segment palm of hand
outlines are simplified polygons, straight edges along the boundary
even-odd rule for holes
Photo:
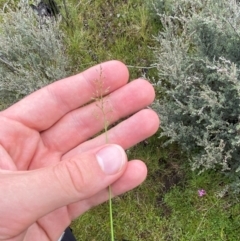
[[[96,103],[88,103],[91,99],[94,87],[91,83],[97,78],[96,67],[86,71],[82,74],[55,83],[31,95],[12,107],[0,113],[0,124],[1,128],[0,143],[0,195],[7,197],[0,200],[0,240],[9,240],[13,241],[22,240],[57,240],[63,231],[70,223],[74,219],[90,208],[108,200],[108,192],[106,188],[96,193],[92,190],[86,191],[89,187],[81,186],[80,192],[84,193],[65,205],[59,201],[59,205],[56,205],[56,197],[60,200],[62,196],[75,191],[70,188],[66,189],[65,176],[69,175],[67,171],[60,176],[56,170],[57,164],[84,152],[103,145],[105,141],[104,133],[92,139],[88,139],[97,134],[103,127],[103,119],[96,120],[93,115],[96,110]],[[111,115],[111,122],[114,122],[139,110],[152,102],[154,95],[152,88],[148,83],[142,80],[135,81],[125,86],[128,76],[126,68],[120,63],[116,61],[101,64],[106,77],[105,82],[106,87],[110,87],[108,101],[113,111]],[[155,132],[158,126],[158,118],[151,110],[143,110],[109,130],[109,142],[119,144],[124,148],[128,148],[133,145],[151,135]],[[133,188],[143,181],[146,171],[144,165],[138,161],[130,161],[124,173],[112,186],[114,195],[118,195]],[[56,183],[51,181],[54,175],[56,181],[62,188],[58,194],[58,198],[53,191]],[[122,100],[128,101],[129,105],[125,105]],[[133,90],[138,91],[133,97]],[[148,118],[153,120],[145,123]],[[45,168],[49,168],[47,173]],[[76,170],[76,175],[80,174]]]

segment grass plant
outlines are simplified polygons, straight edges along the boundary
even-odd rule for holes
[[[73,58],[71,63],[73,72],[78,72],[84,69],[100,62],[113,59],[117,59],[131,66],[138,66],[147,67],[151,65],[153,54],[150,48],[154,46],[154,41],[151,35],[157,32],[159,23],[151,22],[151,17],[148,12],[148,4],[140,0],[119,1],[109,0],[104,1],[100,0],[91,1],[87,0],[78,1],[72,0],[67,2],[67,7],[70,17],[70,28],[66,23],[63,27],[67,33],[66,44],[68,47],[68,54]],[[130,73],[132,78],[136,78],[143,74],[143,68],[136,68],[130,67]],[[149,73],[154,72],[154,69],[150,69]],[[64,10],[62,15],[65,15]]]
[[[107,108],[107,103],[106,105],[107,100],[105,96],[106,95],[108,94],[108,88],[106,89],[104,89],[104,77],[101,65],[100,64],[99,77],[99,78],[95,80],[95,86],[96,92],[94,95],[95,97],[93,98],[95,102],[96,100],[96,106],[100,111],[100,118],[103,119],[103,130],[105,135],[105,139],[106,145],[109,141],[108,140],[108,133],[109,119],[107,118],[110,118],[109,115],[110,114],[112,110]],[[112,195],[111,186],[108,187],[109,195],[109,203],[108,201],[109,207],[109,217],[110,227],[111,241],[114,241],[114,233],[113,220],[112,201]],[[99,116],[99,115],[97,115],[97,119]]]

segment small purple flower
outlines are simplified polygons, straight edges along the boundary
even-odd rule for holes
[[[201,197],[205,195],[206,195],[206,191],[204,189],[200,189],[199,191],[198,189],[198,195]]]

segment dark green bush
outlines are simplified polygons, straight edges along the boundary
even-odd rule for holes
[[[240,5],[234,0],[219,0],[215,1],[207,0],[203,1],[182,0],[178,1],[156,1],[155,7],[164,29],[156,38],[159,44],[155,51],[157,68],[159,75],[157,84],[160,90],[160,100],[155,104],[162,120],[162,131],[161,136],[169,136],[168,142],[178,142],[188,154],[193,169],[198,169],[202,171],[209,169],[214,169],[231,173],[232,177],[236,178],[240,176],[240,104],[240,28]]]

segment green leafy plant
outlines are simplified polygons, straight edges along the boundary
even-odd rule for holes
[[[208,0],[200,1],[180,0],[182,1],[156,1],[156,8],[165,2],[165,8],[159,8],[158,14],[164,29],[156,38],[160,46],[155,50],[156,64],[158,71],[158,80],[156,84],[159,88],[162,97],[156,105],[162,120],[162,136],[170,137],[166,143],[178,142],[188,154],[192,169],[202,170],[213,169],[229,173],[231,177],[238,180],[240,167],[239,157],[240,149],[239,121],[240,113],[240,79],[239,75],[240,53],[239,49],[240,33],[238,26],[240,22],[240,5],[234,0],[227,1],[223,0],[213,1]]]

